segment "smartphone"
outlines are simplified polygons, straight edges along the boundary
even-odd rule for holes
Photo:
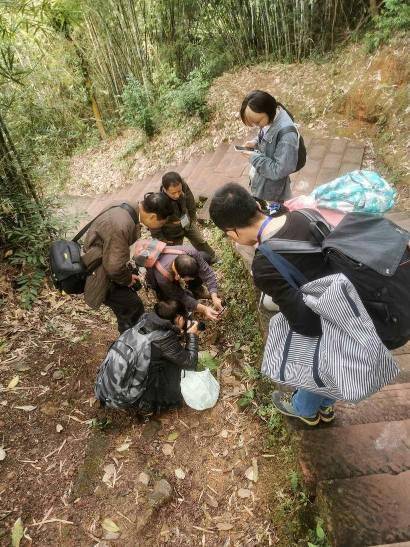
[[[253,152],[255,151],[254,148],[237,145],[234,145],[234,149],[237,151],[248,151]]]

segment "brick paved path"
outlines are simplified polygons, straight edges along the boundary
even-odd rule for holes
[[[228,144],[222,143],[215,150],[193,158],[187,163],[170,166],[142,180],[127,186],[115,193],[98,196],[91,201],[72,198],[70,206],[71,210],[77,212],[86,211],[88,217],[93,217],[115,200],[140,200],[146,192],[159,189],[161,178],[164,172],[174,170],[180,173],[188,182],[196,197],[210,198],[215,190],[226,182],[232,181],[240,183],[247,187],[249,164],[248,159],[234,150],[233,144],[242,144],[238,141]],[[325,138],[313,138],[308,135],[304,135],[309,157],[304,168],[292,176],[294,194],[308,194],[317,185],[327,182],[340,175],[360,167],[363,155],[364,148],[361,143],[342,138],[329,139]],[[199,217],[204,219],[208,218],[208,202],[199,213]]]
[[[410,547],[410,344],[394,353],[402,371],[396,383],[357,405],[339,404],[335,423],[305,430],[290,420],[289,424],[299,441],[301,466],[305,479],[311,490],[317,493],[317,498],[335,547],[367,547],[384,545]],[[159,189],[162,172],[175,169],[187,180],[196,197],[209,198],[218,187],[229,180],[248,186],[248,160],[233,149],[233,144],[222,143],[214,151],[192,159],[186,164],[173,166],[126,187],[114,194],[96,197],[92,202],[73,199],[69,207],[72,211],[86,211],[89,217],[94,216],[113,201],[142,198],[145,192]],[[312,138],[308,134],[305,139],[309,159],[303,170],[292,176],[294,194],[308,194],[315,186],[331,180],[337,176],[361,167],[364,148],[362,144],[345,139]],[[392,215],[395,221],[410,230],[410,215],[405,212]],[[208,218],[208,201],[198,216]]]

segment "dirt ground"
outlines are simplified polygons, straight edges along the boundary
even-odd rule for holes
[[[187,407],[149,419],[138,417],[129,412],[103,411],[93,397],[93,386],[97,369],[109,345],[118,336],[109,312],[93,312],[87,309],[79,297],[64,297],[46,288],[40,300],[29,313],[14,306],[11,292],[1,327],[0,403],[2,410],[0,420],[0,457],[4,456],[0,464],[0,545],[9,546],[12,526],[20,516],[24,531],[23,546],[150,546],[165,545],[198,546],[291,545],[281,537],[282,522],[278,521],[277,511],[290,492],[289,471],[292,458],[286,447],[275,451],[267,447],[267,428],[252,410],[240,411],[236,401],[253,383],[244,376],[243,364],[249,361],[248,348],[237,348],[232,340],[225,336],[223,323],[201,335],[201,347],[212,351],[219,363],[217,374],[222,386],[218,404],[211,410],[199,413]]]

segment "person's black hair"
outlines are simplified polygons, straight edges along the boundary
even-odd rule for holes
[[[243,100],[240,110],[240,116],[244,124],[248,125],[246,118],[245,111],[248,106],[253,112],[260,113],[265,113],[268,117],[270,123],[274,120],[278,106],[284,109],[293,121],[293,115],[279,102],[270,94],[261,90],[254,90],[249,93],[246,96]]]
[[[254,197],[244,188],[236,183],[227,183],[216,191],[211,201],[209,212],[212,220],[218,228],[223,230],[230,229],[243,228],[251,225],[256,219],[261,212]]]
[[[170,299],[157,302],[154,307],[155,312],[160,318],[172,321],[179,315],[185,317],[186,313],[186,309],[182,302]]]
[[[190,277],[194,278],[198,276],[199,266],[195,258],[189,255],[179,255],[175,260],[174,265],[175,263],[175,268],[177,272],[182,278],[186,277]]]
[[[166,190],[171,186],[176,186],[180,184],[182,184],[183,180],[179,173],[175,172],[168,172],[163,175],[162,180],[162,185],[165,190]]]
[[[159,192],[158,193],[150,192],[145,194],[144,198],[142,202],[142,206],[147,213],[152,213],[156,214],[159,220],[164,220],[168,218],[172,213],[172,209],[170,205],[169,200],[164,194]]]

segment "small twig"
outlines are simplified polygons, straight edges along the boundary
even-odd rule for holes
[[[37,526],[41,526],[45,524],[57,522],[65,524],[73,525],[74,523],[71,521],[67,521],[62,519],[54,518],[53,519],[45,520],[39,523],[34,522],[33,524],[27,526],[30,527]]]
[[[206,533],[215,534],[216,532],[212,530],[206,529],[198,526],[192,525],[192,529],[193,528],[199,531]]]

